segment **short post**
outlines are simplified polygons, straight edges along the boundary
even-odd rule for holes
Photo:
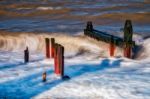
[[[110,55],[111,57],[114,56],[115,52],[115,43],[114,45],[115,41],[114,43],[114,38],[115,37],[111,36],[110,47]]]
[[[55,44],[55,40],[56,39],[52,38],[49,40],[51,41],[50,44],[50,57],[53,58],[54,58],[54,50]]]
[[[45,71],[42,75],[43,82],[46,82],[46,73]]]
[[[26,49],[24,51],[24,61],[25,63],[29,62],[29,51],[27,46]]]
[[[49,38],[45,38],[46,48],[46,57],[49,58],[50,58],[50,45]]]
[[[132,55],[132,40],[133,32],[131,20],[126,20],[124,28],[124,56],[128,58],[131,58],[132,57],[131,53]]]

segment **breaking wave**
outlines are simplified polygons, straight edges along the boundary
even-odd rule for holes
[[[37,7],[37,10],[58,10],[62,9],[62,7]]]
[[[56,42],[63,45],[65,48],[65,56],[68,57],[72,57],[80,55],[87,55],[94,58],[103,57],[108,57],[109,55],[109,44],[102,42],[100,42],[85,36],[81,34],[79,35],[73,36],[61,34],[53,33],[55,34],[44,34],[26,33],[2,33],[0,36],[0,50],[3,51],[22,51],[28,46],[30,51],[33,52],[40,52],[45,53],[45,38],[55,38]],[[140,59],[144,57],[150,57],[149,53],[150,43],[149,45],[150,40],[148,37],[145,41],[144,39],[141,44],[140,43],[141,48],[138,53],[138,55],[137,59]],[[123,53],[123,49],[119,48],[117,48],[115,54],[116,57],[121,57]]]
[[[45,39],[43,38],[50,38],[54,37],[57,43],[62,44],[65,48],[65,55],[69,57],[74,56],[76,56],[86,54],[92,55],[96,57],[100,56],[104,56],[103,57],[108,55],[107,51],[109,46],[108,44],[102,42],[98,42],[92,39],[82,35],[73,36],[61,34],[42,34],[28,33],[24,33],[16,34],[18,33],[14,33],[10,34],[1,34],[0,37],[0,50],[3,51],[22,51],[28,46],[30,51],[35,52],[45,52]],[[100,46],[103,45],[103,48]]]
[[[150,38],[146,38],[143,42],[141,46],[141,50],[139,51],[137,59],[141,59],[150,58],[150,51],[149,53],[150,49],[150,45],[149,41],[150,43]]]

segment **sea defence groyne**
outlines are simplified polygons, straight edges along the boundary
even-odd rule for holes
[[[124,37],[122,38],[109,34],[105,32],[100,31],[93,28],[93,25],[91,21],[87,22],[86,28],[84,30],[84,35],[88,36],[99,41],[101,41],[106,42],[110,44],[110,56],[114,56],[115,51],[115,47],[117,46],[123,48],[124,52],[123,51],[124,56],[128,58],[132,58],[133,54],[132,55],[133,51],[133,50],[135,46],[135,41],[132,40],[133,35],[133,31],[132,24],[131,20],[126,20],[123,31],[124,31]]]

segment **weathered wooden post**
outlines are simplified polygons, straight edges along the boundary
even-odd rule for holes
[[[62,45],[55,43],[54,57],[54,64],[55,64],[54,68],[55,74],[59,75],[59,77],[60,75],[63,80],[67,80],[71,78],[70,77],[66,75],[64,75],[64,47]]]
[[[132,40],[133,32],[131,20],[126,20],[124,28],[124,56],[128,58],[129,58],[133,57],[131,56],[132,52],[132,45],[133,47]]]
[[[90,31],[94,30],[93,29],[93,26],[91,21],[88,21],[87,24],[86,29]]]
[[[115,52],[115,43],[114,45],[115,41],[114,43],[114,38],[115,37],[111,36],[110,45],[110,55],[111,57],[114,56]]]
[[[55,58],[55,74],[62,76],[64,75],[64,47],[59,44],[54,45],[56,46],[56,47],[55,51],[56,49]]]
[[[60,51],[60,74],[62,78],[64,75],[64,47],[62,46],[59,47]]]
[[[59,65],[60,69],[60,73],[62,80],[69,80],[70,78],[68,75],[64,75],[64,69],[65,71],[64,66],[64,47],[60,45],[60,67]]]
[[[59,44],[55,43],[54,54],[54,70],[55,74],[59,74],[58,69],[59,61],[58,56],[59,58],[59,48],[58,50]]]
[[[55,54],[54,52],[54,58],[55,70],[54,69],[55,73],[55,74],[60,75],[61,75],[61,71],[62,59],[62,47],[61,49],[62,46],[61,45],[56,43],[55,46],[55,52],[54,50]]]
[[[50,58],[50,43],[49,38],[45,38],[46,48],[46,57],[49,58]]]
[[[57,61],[57,51],[58,53],[57,48],[57,43],[55,43],[54,52],[54,73],[56,74]]]
[[[26,49],[24,51],[24,61],[25,63],[29,62],[29,51],[27,46]]]
[[[47,76],[45,71],[42,75],[43,82],[46,82],[46,76]]]
[[[61,56],[61,46],[62,45],[58,44],[58,47],[57,52],[58,50],[57,57],[57,63],[58,61],[57,70],[57,74],[60,75],[61,75],[60,66],[61,68],[61,59],[62,61]]]
[[[88,36],[92,36],[89,34],[89,30],[90,32],[93,31],[93,26],[91,21],[88,21],[86,27],[86,29],[84,29],[84,34]]]
[[[54,51],[55,43],[55,39],[53,38],[49,39],[51,40],[50,45],[50,57],[53,58],[54,58]]]

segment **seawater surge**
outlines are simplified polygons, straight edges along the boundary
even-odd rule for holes
[[[0,35],[0,50],[3,51],[22,51],[28,46],[30,51],[35,52],[45,52],[45,38],[55,38],[56,42],[63,45],[65,48],[65,55],[69,57],[74,57],[80,55],[86,55],[94,57],[108,57],[109,55],[109,45],[110,44],[99,41],[97,41],[91,38],[85,36],[81,34],[72,36],[72,35],[59,34],[55,33],[51,34],[41,33],[43,34],[31,33],[5,33],[5,32]],[[150,44],[149,43],[150,39],[148,38],[144,39],[142,40],[144,41],[138,42],[137,42],[140,47],[141,45],[141,49],[139,50],[137,58],[140,59],[140,58],[149,57],[149,48]],[[121,57],[123,53],[123,49],[121,48],[117,48],[115,54],[115,56]],[[134,38],[138,38],[140,37],[134,36]]]
[[[45,52],[45,42],[44,38],[46,37],[50,38],[55,36],[56,42],[62,44],[65,48],[65,55],[72,57],[80,55],[87,55],[95,57],[105,57],[109,56],[108,49],[109,51],[109,45],[105,43],[96,41],[83,35],[75,35],[79,33],[82,33],[85,28],[87,21],[92,21],[95,29],[109,33],[114,35],[121,36],[123,35],[122,31],[121,31],[124,26],[125,20],[129,19],[133,22],[134,38],[135,42],[137,38],[140,37],[141,41],[139,39],[136,41],[140,42],[141,49],[140,50],[137,57],[139,58],[144,57],[148,57],[149,53],[148,45],[150,33],[149,24],[150,26],[150,19],[149,21],[150,11],[149,7],[150,5],[150,1],[148,0],[106,0],[64,0],[27,0],[0,0],[0,51],[23,51],[28,45],[30,51],[37,52]],[[116,56],[121,57],[122,55],[122,49],[117,48]],[[8,32],[2,32],[6,30]],[[148,39],[142,39],[146,37]]]

